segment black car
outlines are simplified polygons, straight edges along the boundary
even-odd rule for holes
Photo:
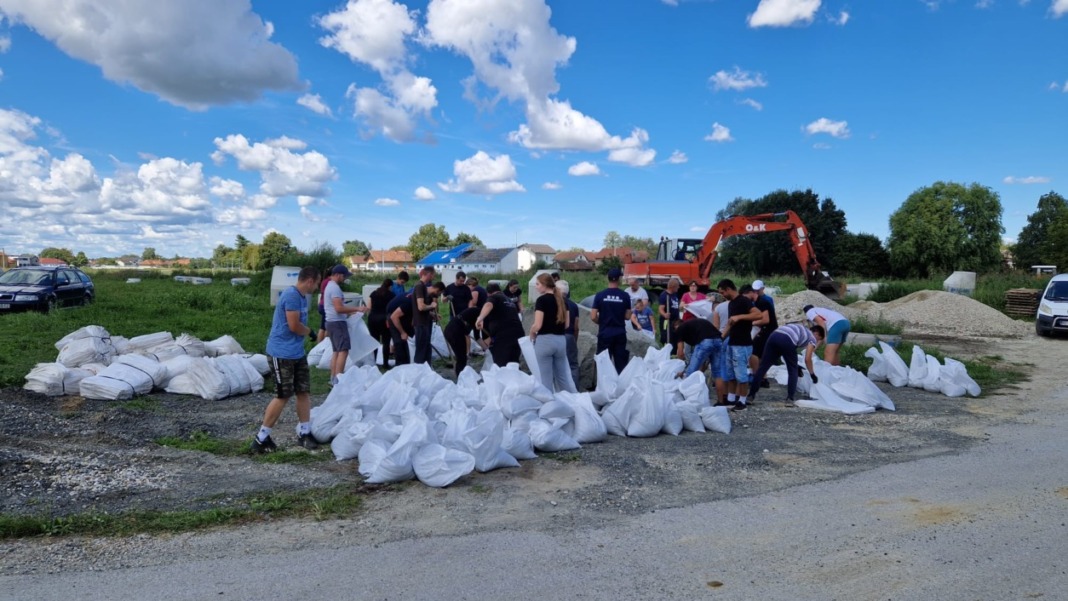
[[[35,266],[14,268],[0,275],[0,313],[7,312],[33,310],[47,312],[58,307],[89,304],[94,300],[95,292],[94,284],[87,274],[76,268],[65,266]]]

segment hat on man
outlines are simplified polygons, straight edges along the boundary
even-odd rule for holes
[[[347,278],[351,276],[351,273],[347,267],[342,264],[338,264],[331,269],[331,275],[336,275],[340,274]]]
[[[752,285],[753,290],[758,291],[758,292],[764,289],[765,285],[763,281],[758,279],[753,282]]]
[[[623,274],[622,270],[618,268],[613,268],[608,271],[607,275],[608,281],[619,281]]]

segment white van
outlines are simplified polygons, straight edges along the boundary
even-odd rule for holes
[[[1047,285],[1042,295],[1036,317],[1036,333],[1041,336],[1047,336],[1054,332],[1068,332],[1068,273],[1055,275]]]

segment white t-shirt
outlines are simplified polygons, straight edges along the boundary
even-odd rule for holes
[[[334,307],[333,298],[340,298],[344,305],[344,294],[338,284],[334,281],[330,281],[325,288],[323,295],[323,302],[326,321],[330,322],[337,321],[345,321],[347,318],[347,314],[339,314]]]
[[[832,310],[820,307],[814,307],[806,313],[806,319],[815,324],[815,316],[822,316],[826,322],[826,330],[829,331],[838,321],[847,320],[842,314]]]
[[[729,329],[728,323],[729,317],[729,301],[724,301],[713,307],[713,312],[719,316],[719,321],[721,334],[726,334]]]
[[[638,291],[632,290],[629,285],[624,291],[629,295],[632,309],[637,301],[641,300],[645,301],[647,307],[649,305],[649,297],[647,291],[643,288],[639,286]]]

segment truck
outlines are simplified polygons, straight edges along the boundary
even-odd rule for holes
[[[708,290],[712,288],[711,278],[712,268],[725,240],[734,236],[786,231],[809,289],[816,290],[831,298],[838,298],[841,293],[840,286],[821,268],[810,241],[806,227],[795,212],[788,210],[783,212],[752,215],[736,215],[714,224],[703,238],[661,238],[655,260],[644,263],[631,263],[624,265],[624,278],[637,278],[644,286],[655,289],[663,289],[673,277],[684,284],[695,280],[701,290]]]

